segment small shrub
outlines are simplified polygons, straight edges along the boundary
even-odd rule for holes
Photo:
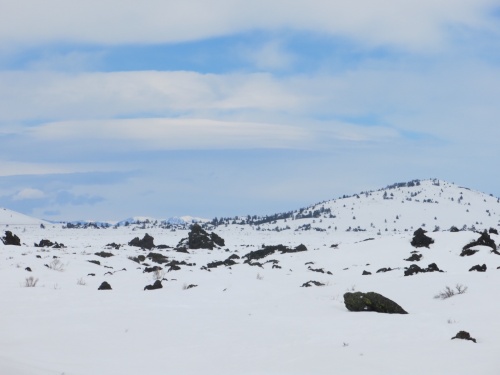
[[[86,285],[86,281],[82,278],[81,278],[77,280],[77,285],[81,285],[84,286]]]
[[[447,299],[457,294],[463,294],[467,291],[467,287],[461,284],[457,284],[454,289],[453,289],[448,286],[444,287],[446,288],[433,297],[436,299],[440,299],[442,300]]]
[[[64,271],[65,266],[60,260],[56,258],[57,259],[53,259],[48,266],[48,268],[53,270],[61,272]]]
[[[165,274],[165,271],[162,269],[157,269],[151,273],[152,275],[153,280],[160,280],[160,281],[164,278]]]
[[[27,287],[35,287],[38,281],[38,278],[36,278],[36,279],[32,276],[25,278],[25,282],[24,286]]]
[[[259,272],[256,277],[258,281],[259,280],[263,280],[263,276],[262,275],[261,276]]]

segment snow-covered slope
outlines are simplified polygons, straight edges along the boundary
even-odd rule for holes
[[[263,217],[241,217],[224,219],[214,222],[218,225],[227,224],[251,224],[261,230],[309,230],[362,231],[384,234],[395,232],[412,232],[422,226],[428,231],[441,230],[449,230],[453,225],[459,229],[500,227],[500,202],[498,198],[465,188],[440,180],[433,180],[415,180],[407,183],[395,184],[380,190],[363,192],[320,203],[294,211]]]
[[[5,208],[0,208],[0,225],[20,225],[27,226],[33,225],[48,224],[48,222],[25,215]]]
[[[188,236],[189,230],[184,226],[167,228],[153,223],[113,227],[102,230],[68,229],[61,225],[0,227],[0,231],[10,230],[20,237],[23,246],[0,245],[0,292],[4,302],[0,316],[0,374],[16,375],[157,374],[207,375],[360,374],[466,374],[497,375],[499,370],[500,302],[496,296],[500,278],[500,256],[484,245],[472,246],[477,252],[470,256],[461,256],[462,249],[487,229],[491,240],[499,244],[497,198],[431,179],[414,186],[401,186],[333,200],[292,212],[287,218],[246,217],[217,220],[203,226],[224,238],[225,244],[212,249],[176,249]],[[350,312],[344,304],[344,292],[377,292],[395,301],[407,311],[408,315]],[[303,243],[307,251],[285,253],[273,251],[263,258],[245,262],[249,254],[266,246],[280,244],[293,249]],[[414,248],[411,244],[414,230],[423,224],[434,241],[429,247]],[[135,237],[143,238],[147,234],[154,238],[155,249],[147,250],[127,245]],[[405,276],[405,270],[412,265],[425,268],[434,263],[442,272],[429,272]],[[448,287],[456,292],[456,285],[467,290],[446,299],[433,298]],[[468,331],[478,342],[450,339],[462,330]],[[63,248],[33,246],[45,239],[64,244]],[[163,289],[145,290],[157,279],[162,280]],[[474,265],[487,265],[486,272],[469,271]],[[109,291],[96,290],[106,280],[113,288]],[[451,225],[467,229],[457,232],[448,231]],[[302,287],[309,281],[319,282],[321,286]],[[162,267],[156,272],[145,272],[152,266]],[[417,261],[404,260],[416,255],[422,258]],[[166,263],[154,263],[163,256]]]

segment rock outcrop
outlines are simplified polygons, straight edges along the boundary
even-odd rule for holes
[[[408,314],[400,305],[378,293],[372,292],[365,293],[359,292],[348,292],[344,294],[344,302],[348,310],[353,312],[366,311],[373,311],[381,313],[396,314]]]
[[[5,236],[1,238],[1,239],[5,246],[6,245],[10,245],[19,246],[21,245],[21,241],[19,237],[11,232],[12,231],[6,231],[5,234]]]
[[[475,343],[477,343],[476,339],[471,337],[470,335],[471,334],[466,331],[459,331],[456,335],[456,336],[451,338],[452,340],[455,339],[460,339],[472,341]]]
[[[99,286],[98,290],[112,290],[111,285],[105,281]]]
[[[154,238],[146,233],[144,237],[141,239],[138,238],[140,237],[136,237],[127,244],[130,246],[138,247],[150,250],[155,247],[154,242]]]
[[[412,246],[417,248],[421,247],[425,247],[429,248],[429,244],[430,245],[435,242],[434,241],[433,239],[425,235],[426,231],[421,228],[419,228],[414,232],[414,236],[411,242]]]

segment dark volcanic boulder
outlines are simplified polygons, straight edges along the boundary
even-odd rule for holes
[[[488,232],[491,234],[495,234],[498,235],[498,230],[494,228],[490,227]]]
[[[111,286],[110,285],[110,284],[105,281],[99,286],[98,290],[112,290]]]
[[[395,270],[389,267],[387,268],[383,267],[385,268],[382,268],[376,271],[376,273],[383,273]]]
[[[47,239],[42,239],[44,240],[40,240],[39,244],[34,244],[35,247],[50,247],[54,246],[54,243],[51,241]]]
[[[364,293],[360,292],[348,292],[344,294],[344,302],[348,310],[357,312],[360,311],[373,311],[381,313],[396,314],[408,314],[403,308],[393,301],[377,293],[373,292]]]
[[[210,235],[210,237],[214,244],[215,244],[220,247],[225,246],[225,240],[215,233],[213,231]]]
[[[5,234],[5,236],[1,238],[4,245],[12,245],[19,246],[21,245],[21,241],[19,237],[11,232],[12,231],[6,231]]]
[[[425,247],[429,248],[429,244],[435,243],[433,239],[425,235],[426,231],[421,228],[419,228],[414,232],[414,236],[411,242],[412,246],[417,248],[421,247]]]
[[[144,290],[152,290],[159,289],[163,288],[162,284],[160,280],[156,280],[153,284],[154,285],[148,285],[144,287]]]
[[[477,344],[476,339],[472,338],[468,332],[466,331],[459,331],[454,338],[453,336],[452,339],[460,339],[472,341]]]
[[[154,238],[146,233],[142,240],[137,237],[132,240],[127,244],[130,246],[144,248],[149,250],[155,247],[154,242]]]
[[[362,273],[362,275],[371,275],[372,273],[368,271],[364,270]]]
[[[244,262],[247,263],[253,260],[257,260],[265,257],[272,254],[278,250],[281,254],[289,253],[293,253],[307,251],[307,247],[302,244],[299,245],[294,248],[290,248],[281,244],[277,245],[265,246],[261,249],[250,252],[242,257],[248,259]]]
[[[95,255],[105,258],[114,256],[114,254],[108,252],[102,251],[100,252],[95,253]]]
[[[154,262],[159,264],[168,263],[169,261],[168,257],[165,256],[165,255],[158,253],[151,252],[145,257],[147,258]]]
[[[279,245],[277,246],[267,246],[262,249],[252,251],[243,256],[242,258],[246,258],[246,263],[247,263],[253,260],[258,260],[268,256],[274,253]]]
[[[407,258],[403,260],[410,261],[420,261],[423,255],[421,254],[413,253],[415,254],[413,254],[408,258]]]
[[[486,272],[487,268],[486,264],[481,265],[483,266],[479,265],[476,265],[469,269],[469,272],[473,271],[482,272]]]
[[[206,249],[213,250],[217,246],[225,246],[225,240],[219,236],[215,233],[210,234],[203,229],[199,224],[193,224],[187,237],[189,238],[181,240],[177,246],[178,249],[186,249],[186,247],[190,249]]]
[[[433,272],[445,272],[441,270],[440,270],[438,266],[434,263],[430,263],[427,268],[424,269],[415,264],[413,264],[404,271],[404,276],[409,276],[420,273]]]
[[[301,287],[312,287],[313,285],[316,286],[323,286],[326,284],[317,281],[311,280],[307,282],[302,285]]]
[[[492,252],[498,253],[496,249],[497,249],[497,247],[494,240],[492,240],[490,236],[486,230],[483,231],[483,232],[477,240],[472,242],[468,244],[463,247],[463,250],[466,250],[472,247],[480,245],[485,246],[492,248]]]
[[[471,256],[478,252],[480,250],[468,249],[463,249],[460,255],[462,257],[467,256]]]

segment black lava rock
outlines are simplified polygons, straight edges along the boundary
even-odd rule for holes
[[[19,246],[21,245],[21,241],[19,237],[11,232],[12,231],[6,231],[5,234],[5,236],[1,238],[1,239],[5,246],[6,245],[10,245]]]
[[[100,251],[102,252],[95,253],[95,255],[105,258],[114,256],[114,254],[108,252]]]
[[[483,266],[479,265],[476,265],[469,269],[469,272],[473,271],[482,272],[486,272],[487,268],[486,264],[481,265]]]
[[[424,255],[420,254],[415,253],[413,254],[408,258],[403,260],[410,261],[420,261],[423,256]]]
[[[130,246],[138,247],[150,250],[155,247],[154,242],[154,238],[146,233],[144,237],[141,239],[138,238],[140,237],[136,237],[127,244]]]
[[[152,285],[148,285],[144,287],[144,290],[154,290],[163,288],[162,284],[160,280],[156,280]]]
[[[472,341],[475,343],[477,343],[476,339],[472,338],[468,332],[466,331],[459,331],[456,335],[456,336],[451,338],[452,340],[455,339],[460,339]]]
[[[424,269],[415,264],[413,264],[405,270],[404,275],[405,276],[409,276],[420,273],[433,272],[445,272],[441,270],[440,270],[436,264],[434,263],[430,263],[427,268]]]
[[[429,248],[429,244],[435,243],[433,239],[425,235],[426,231],[421,228],[419,228],[414,232],[414,236],[411,242],[412,246],[417,248],[421,247],[425,247]]]
[[[323,286],[326,284],[317,281],[311,280],[307,282],[302,285],[301,287],[310,287],[314,285],[315,286]]]
[[[472,242],[468,244],[463,247],[463,250],[466,250],[472,247],[480,245],[485,246],[492,248],[493,252],[496,252],[497,247],[494,240],[492,240],[490,236],[485,229],[483,232],[477,240]]]
[[[110,285],[110,284],[105,281],[99,286],[98,290],[112,290],[111,286]]]
[[[373,311],[381,313],[396,314],[408,314],[403,308],[393,301],[377,293],[373,292],[364,293],[360,292],[348,292],[344,294],[344,302],[348,310],[356,312],[363,311]]]

